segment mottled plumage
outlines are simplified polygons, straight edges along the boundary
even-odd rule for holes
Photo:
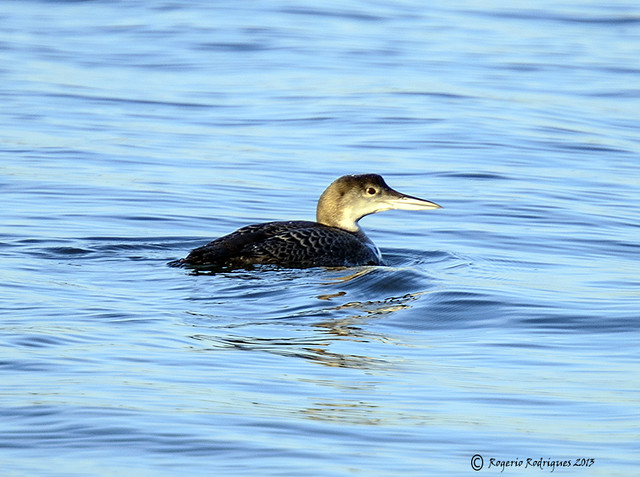
[[[179,266],[183,265],[212,268],[239,268],[257,264],[271,264],[291,268],[302,268],[319,266],[332,267],[341,267],[382,264],[380,252],[359,227],[357,222],[365,215],[393,208],[415,210],[440,207],[435,203],[398,193],[387,186],[381,176],[373,174],[343,176],[332,183],[320,197],[317,209],[317,222],[303,221],[270,222],[246,226],[191,251],[186,258],[170,263]]]
[[[373,248],[364,234],[351,232],[341,229],[307,221],[290,221],[286,222],[274,222],[245,226],[234,232],[193,250],[182,262],[192,265],[220,265],[228,267],[241,267],[251,264],[276,264],[283,267],[300,268],[319,266],[337,267],[341,266],[374,265],[381,263]]]

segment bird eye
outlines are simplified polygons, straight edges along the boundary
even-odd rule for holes
[[[374,195],[378,192],[377,191],[374,187],[371,187],[367,188],[367,193],[370,195]]]

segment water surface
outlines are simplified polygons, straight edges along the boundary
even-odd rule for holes
[[[494,460],[595,461],[587,467],[556,467],[553,474],[623,476],[638,473],[638,333],[639,314],[638,241],[640,10],[634,2],[513,3],[365,2],[315,2],[3,2],[0,44],[0,190],[4,206],[0,223],[2,364],[0,454],[6,475],[300,475],[311,471],[324,475],[473,475],[472,456],[483,456],[483,473],[500,472]],[[443,210],[424,212],[395,211],[364,218],[361,224],[382,251],[389,266],[338,270],[259,270],[197,275],[165,265],[212,239],[246,224],[269,220],[313,219],[317,197],[332,180],[344,173],[380,172],[393,188],[443,204]],[[527,476],[551,471],[520,466],[503,472]]]

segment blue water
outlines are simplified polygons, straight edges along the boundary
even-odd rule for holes
[[[572,467],[554,467],[553,475],[630,476],[640,469],[640,383],[638,341],[640,326],[640,7],[636,1],[516,2],[352,2],[201,2],[4,1],[0,9],[0,259],[0,467],[7,476],[132,475],[414,476],[499,474],[498,461],[521,461],[521,466],[504,468],[503,475],[547,475],[551,461],[571,461]],[[317,196],[342,173],[380,172],[393,188],[443,204],[443,210],[423,212],[395,211],[367,217],[360,223],[382,251],[389,266],[342,270],[263,270],[197,275],[165,265],[212,239],[247,224],[266,220],[313,219]],[[475,473],[470,463],[482,455],[483,468]],[[527,466],[527,459],[544,461],[543,468]]]

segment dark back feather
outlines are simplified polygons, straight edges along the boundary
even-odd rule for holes
[[[285,222],[271,222],[243,227],[228,235],[219,238],[201,247],[192,250],[187,257],[173,264],[214,267],[244,267],[254,264],[276,264],[280,266],[301,268],[319,266],[334,267],[379,264],[379,258],[374,252],[373,246],[362,232],[357,233],[308,221],[289,221]]]

